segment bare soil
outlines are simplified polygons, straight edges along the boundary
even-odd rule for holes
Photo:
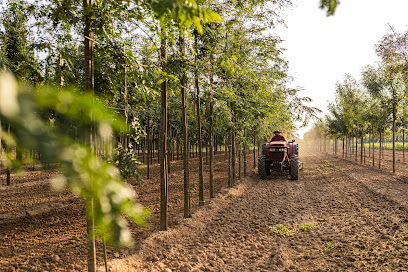
[[[138,243],[135,249],[118,250],[109,247],[110,271],[408,271],[408,179],[407,165],[399,154],[396,174],[391,173],[390,152],[385,152],[385,158],[380,169],[370,166],[370,158],[366,157],[366,165],[352,160],[334,156],[330,153],[311,151],[301,153],[300,158],[304,165],[298,181],[293,181],[283,175],[272,175],[266,180],[260,180],[254,171],[232,188],[227,190],[227,164],[222,153],[216,156],[215,178],[217,197],[209,201],[208,190],[206,186],[206,205],[198,208],[198,172],[197,159],[193,159],[191,169],[193,218],[182,219],[183,200],[182,193],[183,175],[181,161],[172,163],[170,179],[170,230],[163,232],[157,231],[158,225],[159,194],[158,165],[152,165],[152,178],[139,185],[133,185],[139,196],[139,201],[154,211],[149,230],[132,226],[132,231]],[[50,191],[47,180],[31,181],[29,172],[24,181],[9,187],[0,186],[0,271],[86,271],[85,221],[82,201],[66,191],[57,193]],[[281,225],[290,231],[288,236],[270,229]],[[98,260],[102,270],[102,254],[98,246]],[[248,155],[248,160],[251,170],[253,165],[252,155]],[[310,226],[306,231],[301,228]],[[205,181],[208,185],[208,174]]]

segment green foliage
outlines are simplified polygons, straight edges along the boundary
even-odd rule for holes
[[[329,252],[333,250],[334,248],[335,250],[334,241],[329,241],[331,242],[328,242],[324,248],[325,251]]]
[[[387,143],[382,143],[382,145],[381,147],[385,150],[392,150],[392,147],[393,149],[392,143],[386,142]],[[395,145],[395,150],[402,151],[403,149],[403,143],[401,142],[396,142]],[[371,142],[369,146],[368,142],[367,144],[364,144],[365,148],[369,149],[368,148],[370,147],[371,149],[373,145]],[[379,143],[375,143],[374,146],[374,148],[378,150],[380,148]],[[406,142],[404,146],[406,151],[408,150],[408,145]]]
[[[0,78],[0,116],[2,121],[10,125],[11,132],[6,136],[11,140],[7,141],[25,149],[35,149],[42,153],[47,161],[58,163],[65,174],[54,181],[54,186],[60,188],[67,186],[76,194],[80,196],[85,200],[87,216],[95,221],[96,234],[110,242],[125,245],[130,245],[132,241],[124,215],[137,224],[146,225],[145,218],[150,212],[135,203],[136,197],[135,192],[121,180],[115,167],[103,161],[91,151],[90,147],[67,136],[64,132],[47,125],[38,112],[45,110],[52,110],[68,118],[76,120],[94,128],[95,135],[107,141],[112,137],[113,128],[126,132],[124,123],[114,114],[107,112],[100,103],[94,102],[91,97],[66,90],[57,91],[47,87],[36,90],[31,90],[26,87],[18,85],[11,75],[3,74]]]
[[[41,80],[41,75],[38,63],[35,57],[31,40],[32,33],[30,33],[26,22],[27,14],[26,9],[20,7],[26,2],[24,1],[10,1],[0,15],[0,22],[3,28],[0,32],[0,56],[2,59],[2,69],[6,69],[13,72],[20,80],[35,82]]]
[[[298,224],[299,228],[305,232],[307,232],[309,230],[318,228],[320,227],[316,224],[318,223],[313,222],[315,223],[310,223]]]
[[[221,17],[209,9],[198,5],[195,0],[150,0],[151,7],[154,12],[156,17],[161,21],[167,20],[169,17],[175,19],[176,22],[179,22],[179,26],[182,28],[188,28],[193,24],[199,33],[202,33],[203,31],[202,23],[206,23],[216,21],[222,21]]]
[[[141,164],[142,163],[138,162],[137,157],[134,151],[134,150],[127,148],[123,148],[123,146],[119,145],[114,151],[113,159],[112,160],[113,164],[117,167],[123,179],[126,179],[130,177],[134,177],[139,180],[142,179],[137,166]]]
[[[279,234],[281,234],[285,236],[291,236],[292,234],[292,233],[289,229],[284,226],[285,225],[279,224],[281,225],[277,225],[273,227],[271,226],[268,228],[273,232]]]
[[[340,3],[340,1],[338,0],[321,0],[320,4],[320,8],[322,9],[326,9],[327,11],[327,16],[335,15],[334,14],[337,7]]]

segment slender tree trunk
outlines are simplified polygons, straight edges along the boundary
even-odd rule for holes
[[[394,101],[393,106],[393,128],[392,143],[393,167],[393,173],[397,172],[396,171],[396,166],[395,149],[395,143],[396,125],[396,104]]]
[[[160,145],[159,149],[160,167],[160,177],[161,199],[160,222],[160,230],[167,230],[168,226],[168,183],[167,160],[167,96],[167,79],[163,77],[163,81],[161,84],[161,101],[160,132]],[[161,64],[163,71],[165,70],[165,65],[167,58],[167,48],[166,50],[167,42],[165,36],[166,35],[162,30],[161,46],[160,50]]]
[[[237,168],[236,167],[236,139],[236,134],[235,136],[236,130],[236,121],[235,110],[235,106],[231,105],[232,118],[232,124],[233,124],[231,136],[231,156],[232,165],[231,163],[232,170],[231,168],[232,174],[232,186],[234,186],[236,182],[237,177],[236,172]]]
[[[180,79],[181,87],[182,109],[182,126],[183,142],[182,140],[183,148],[183,157],[184,179],[184,217],[186,218],[191,217],[190,200],[190,194],[189,171],[189,152],[188,129],[187,104],[187,96],[186,92],[187,88],[187,74],[184,66],[183,65],[181,80]],[[185,42],[183,37],[180,33],[179,44],[180,42],[180,49],[183,59],[185,55]]]
[[[364,131],[362,127],[361,131],[361,135],[360,148],[360,163],[363,164],[363,151],[364,141],[363,136],[364,138]]]
[[[7,165],[6,172],[6,185],[9,186],[10,186],[11,182],[11,169],[10,164],[8,167]],[[7,140],[6,145],[6,151],[9,152],[10,150],[10,144]],[[8,130],[7,128],[8,132],[8,135],[10,135],[10,124],[8,124]]]
[[[92,22],[92,12],[93,0],[83,0],[84,38],[84,70],[85,74],[84,85],[85,92],[88,92],[94,95],[94,57],[93,53],[94,45],[94,36]],[[90,199],[88,205],[89,209],[87,219],[87,252],[88,272],[92,272],[96,271],[96,251],[95,242],[93,208],[93,199]],[[93,142],[92,137],[92,127],[91,125],[90,134],[90,145],[92,146]]]
[[[205,142],[204,140],[205,144],[205,164],[208,165],[208,160],[209,162],[208,157],[208,137],[205,137]]]
[[[150,149],[151,151],[150,144],[151,140],[150,139],[150,115],[148,115],[147,120],[147,179],[150,179],[150,166],[151,162],[150,157],[151,154]]]
[[[244,155],[243,153],[244,159],[243,157],[244,161],[244,177],[248,176],[247,175],[247,146],[246,141],[247,139],[246,128],[244,128],[244,140],[245,138],[244,145]]]
[[[402,141],[403,147],[403,160],[405,163],[405,129],[403,129]]]
[[[200,106],[200,92],[198,74],[198,69],[197,65],[198,57],[198,40],[197,33],[195,33],[195,47],[196,51],[195,62],[195,86],[196,92],[197,114],[197,129],[198,145],[199,167],[199,206],[203,206],[204,204],[204,191],[203,170],[203,165],[202,146],[201,127]]]
[[[171,164],[171,131],[168,127],[167,140],[167,170],[168,174],[170,174]]]
[[[253,169],[256,169],[256,154],[255,150],[256,144],[256,127],[254,124],[253,129],[253,134],[254,132],[253,139]]]
[[[210,71],[210,76],[209,80],[210,84],[210,90],[209,101],[210,105],[209,114],[209,133],[210,151],[210,164],[209,169],[210,173],[209,177],[210,197],[210,198],[214,198],[215,197],[214,190],[214,134],[214,123],[214,111],[213,90],[213,76],[211,70]],[[212,55],[210,55],[210,62],[212,59]]]
[[[226,137],[224,137],[224,159],[227,160],[228,153],[227,150],[229,144],[227,144],[227,140],[228,141]]]
[[[153,164],[153,158],[155,158],[155,151],[156,153],[155,147],[156,143],[155,138],[154,128],[152,125],[151,138],[151,164]]]
[[[231,156],[231,132],[228,137],[228,143],[229,141],[228,148],[228,187],[232,187],[232,178],[231,169],[232,169],[231,165],[232,161]]]
[[[385,133],[385,128],[382,132],[382,139],[381,154],[381,158],[384,159],[384,153],[386,136],[384,135]]]
[[[380,129],[379,134],[379,163],[378,165],[380,165],[377,167],[381,168],[381,163],[382,147],[382,132]]]
[[[342,158],[344,158],[345,154],[345,139],[343,136],[342,143]]]
[[[178,137],[176,140],[176,160],[180,160],[179,157],[179,143],[180,139]]]
[[[363,153],[364,159],[364,165],[366,162],[366,153],[365,142],[363,138],[364,146],[363,144],[363,149],[364,155]]]
[[[144,140],[142,148],[142,161],[143,165],[145,163],[145,159],[147,155],[147,151],[146,147],[147,143],[147,134],[144,138]],[[147,128],[146,129],[147,131]]]
[[[241,145],[239,145],[238,150],[238,180],[242,179],[241,178],[241,156],[242,150]]]
[[[348,135],[346,135],[345,140],[345,158],[348,159],[349,147],[349,140]]]
[[[356,131],[355,142],[355,160],[357,163],[358,159],[358,130]]]
[[[373,143],[372,148],[372,165],[375,166],[375,141],[374,126],[372,128],[372,145]]]
[[[125,52],[125,48],[123,48],[124,50],[124,90],[124,110],[125,120],[126,126],[128,123],[128,99],[127,80],[127,70]],[[128,148],[128,133],[124,134],[124,149]]]
[[[7,167],[6,172],[6,185],[9,186],[11,185],[11,172],[10,167]]]
[[[369,150],[369,158],[371,158],[371,139],[370,134],[368,134],[368,138]]]

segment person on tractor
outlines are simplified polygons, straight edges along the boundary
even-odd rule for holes
[[[275,130],[273,133],[276,135],[272,137],[271,141],[286,141],[285,137],[279,134],[282,133],[279,130]]]

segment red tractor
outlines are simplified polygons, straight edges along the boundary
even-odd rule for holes
[[[298,144],[294,141],[287,143],[284,141],[273,141],[266,143],[262,145],[262,154],[258,158],[258,172],[260,179],[265,179],[267,175],[270,175],[272,171],[283,172],[289,174],[292,180],[298,180],[299,169],[298,148]]]

